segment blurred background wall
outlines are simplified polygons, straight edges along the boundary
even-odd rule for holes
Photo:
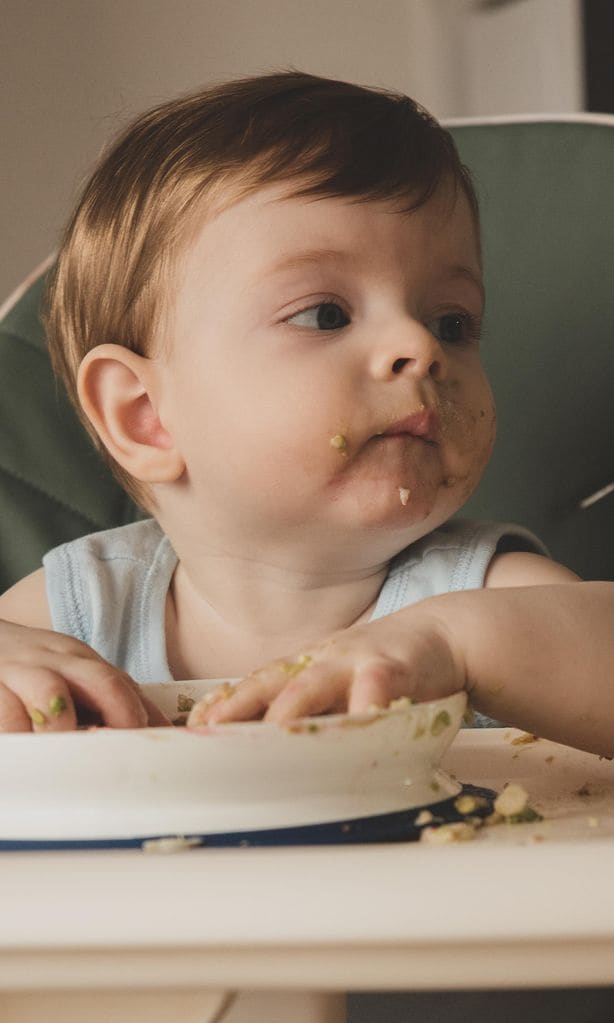
[[[0,264],[0,302],[55,246],[79,186],[104,143],[138,112],[166,98],[220,79],[292,66],[314,73],[407,91],[440,118],[518,113],[569,112],[584,108],[583,50],[580,0],[308,0],[117,0],[0,0],[0,108],[2,119],[2,152],[0,158],[0,221],[2,237]]]

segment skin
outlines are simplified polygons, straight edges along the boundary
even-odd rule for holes
[[[194,709],[192,724],[261,716],[278,722],[306,713],[349,708],[356,711],[401,695],[439,695],[473,685],[458,641],[436,615],[419,619],[411,608],[370,624],[369,618],[393,555],[455,514],[477,484],[494,446],[495,414],[491,391],[480,361],[478,336],[483,304],[479,246],[465,196],[443,189],[412,214],[401,214],[393,203],[291,198],[279,184],[245,198],[198,224],[177,268],[174,300],[152,356],[145,358],[114,344],[101,344],[82,362],[78,392],[86,413],[113,456],[133,477],[149,486],[159,520],[180,558],[167,599],[165,628],[169,661],[174,678],[247,677],[232,698]],[[65,680],[69,709],[43,727],[75,727],[75,680],[55,659],[49,675],[32,685],[10,667],[15,634],[5,633],[0,675],[8,695],[0,693],[0,727],[33,728],[28,710]],[[40,571],[0,598],[0,617],[39,630],[28,653],[30,666],[48,670],[51,656],[44,632],[51,626]],[[487,588],[569,583],[575,575],[536,555],[508,554],[493,559],[486,580]],[[135,694],[128,679],[103,662],[96,670],[115,680],[102,717],[111,724],[112,704],[127,710]],[[289,674],[285,666],[303,654],[308,660],[301,672]],[[390,429],[410,417],[406,432]]]

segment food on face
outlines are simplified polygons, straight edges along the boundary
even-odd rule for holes
[[[46,724],[47,720],[46,716],[40,709],[36,708],[32,708],[27,711],[33,723],[40,726]]]
[[[347,440],[345,436],[341,434],[337,434],[330,439],[330,445],[341,453],[345,453],[347,449]]]
[[[410,494],[410,490],[405,488],[399,488],[400,503],[404,506],[406,506],[408,502]]]

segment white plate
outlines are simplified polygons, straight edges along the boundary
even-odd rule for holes
[[[467,697],[462,692],[442,700],[394,708],[367,715],[334,715],[303,720],[286,727],[260,721],[217,725],[204,734],[183,728],[101,729],[45,734],[8,734],[0,737],[0,841],[117,839],[174,834],[211,834],[285,828],[385,814],[425,805],[457,795],[461,787],[437,767],[461,725]],[[176,717],[178,695],[194,698],[205,694],[213,682],[149,684],[146,693],[170,715]]]

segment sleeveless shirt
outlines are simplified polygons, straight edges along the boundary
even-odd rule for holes
[[[93,648],[102,657],[129,674],[140,684],[173,680],[167,660],[165,636],[165,608],[168,589],[178,560],[168,538],[152,518],[105,531],[91,534],[56,547],[44,556],[47,594],[54,630],[76,637]],[[481,588],[491,559],[500,550],[524,550],[548,555],[544,547],[530,531],[516,525],[453,519],[406,548],[393,559],[378,598],[371,621],[431,596],[457,590]],[[476,714],[479,724],[492,724],[491,720]]]

